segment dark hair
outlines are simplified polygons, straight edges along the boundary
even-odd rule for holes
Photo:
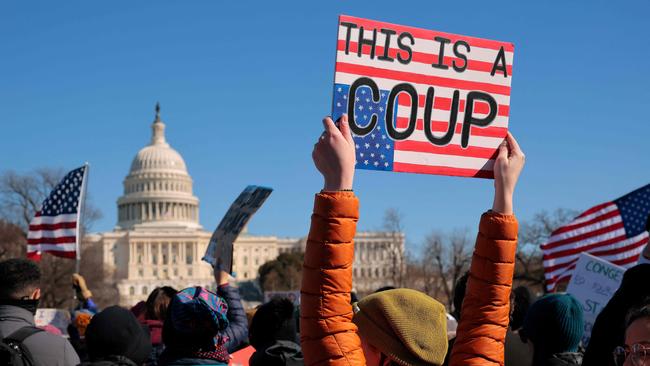
[[[26,259],[9,259],[4,261],[0,262],[0,298],[5,299],[18,299],[24,296],[29,296],[35,289],[39,288],[41,275],[39,267],[31,261]]]
[[[469,271],[467,271],[458,279],[455,285],[453,293],[453,301],[454,309],[452,313],[456,320],[460,321],[461,310],[465,295],[467,283],[469,275]]]
[[[644,318],[650,318],[650,299],[646,299],[645,305],[633,309],[627,314],[626,321],[626,330],[634,321]]]
[[[511,316],[510,327],[513,331],[517,330],[522,327],[527,312],[529,307],[534,301],[534,297],[528,288],[524,286],[519,286],[512,291],[514,303],[511,310]]]
[[[166,316],[168,306],[172,299],[178,291],[173,288],[168,286],[164,286],[162,287],[158,287],[153,290],[148,297],[145,304],[145,319],[152,320],[159,320],[164,321]]]
[[[264,349],[278,340],[286,340],[296,342],[297,340],[296,320],[294,318],[294,304],[287,298],[276,297],[259,307],[253,317],[249,331],[250,344],[257,350]]]
[[[386,286],[382,287],[376,290],[374,293],[379,293],[385,291],[396,289],[394,286]]]

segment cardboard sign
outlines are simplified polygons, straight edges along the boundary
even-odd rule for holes
[[[581,253],[574,272],[567,288],[567,292],[574,296],[582,305],[584,312],[584,323],[585,329],[582,342],[585,347],[588,344],[593,326],[598,315],[609,301],[619,287],[626,269],[586,253]]]
[[[398,25],[341,15],[339,18],[332,115],[335,120],[346,112],[356,144],[357,169],[493,178],[493,166],[496,150],[507,134],[514,44]]]
[[[67,329],[71,321],[69,312],[65,310],[52,308],[42,308],[37,310],[34,317],[35,325],[39,327],[43,327],[47,325],[53,326],[61,331],[63,335],[67,335],[68,333]]]
[[[202,259],[217,268],[232,274],[232,262],[233,244],[249,220],[262,205],[271,193],[273,189],[251,185],[246,187],[230,207],[211,237],[210,241],[205,254]]]

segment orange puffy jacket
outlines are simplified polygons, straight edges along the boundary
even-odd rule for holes
[[[354,248],[353,240],[358,219],[358,200],[352,192],[324,192],[316,196],[303,267],[303,274],[301,294],[301,343],[306,365],[339,365],[362,366],[366,364],[356,326],[352,323],[353,311],[350,302]],[[517,239],[517,222],[514,216],[487,213],[482,216],[468,282],[455,344],[452,350],[450,365],[504,365],[504,342],[509,320],[509,299],[511,288]]]

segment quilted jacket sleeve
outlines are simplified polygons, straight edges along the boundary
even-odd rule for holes
[[[352,322],[353,313],[350,301],[350,292],[352,288],[352,269],[354,253],[353,239],[355,235],[358,218],[358,200],[352,192],[324,192],[316,196],[303,266],[301,297],[301,342],[305,365],[350,365],[359,366],[366,365],[356,327]]]
[[[229,326],[225,329],[224,333],[229,339],[226,344],[229,353],[233,353],[240,348],[242,344],[248,340],[248,320],[243,306],[238,288],[226,284],[218,287],[217,294],[225,299],[228,305],[227,317],[229,321]]]
[[[452,352],[450,365],[503,365],[505,337],[509,321],[509,302],[514,271],[517,240],[518,224],[514,215],[504,215],[488,212],[482,215],[474,253],[472,259],[466,292],[461,311],[461,319],[457,329],[457,337]]]

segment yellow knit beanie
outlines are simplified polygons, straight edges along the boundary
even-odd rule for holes
[[[357,303],[358,308],[352,321],[358,326],[361,338],[401,365],[442,365],[448,348],[446,324],[446,312],[444,306],[437,301],[423,293],[409,289],[394,289],[373,294],[366,297]]]

